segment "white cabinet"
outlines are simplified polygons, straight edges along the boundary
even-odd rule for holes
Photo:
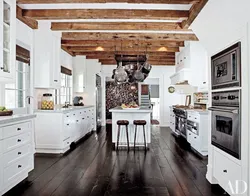
[[[14,80],[15,67],[16,53],[16,38],[15,40],[16,34],[16,1],[14,0],[4,0],[0,2],[0,14],[1,12],[0,19],[0,71],[0,81],[3,82],[10,82],[8,81]]]
[[[17,121],[11,124],[0,125],[0,130],[2,136],[0,139],[0,195],[4,194],[23,180],[28,177],[29,171],[33,170],[34,160],[34,148],[33,137],[34,128],[32,119],[22,121]],[[11,133],[7,133],[8,130]]]
[[[186,42],[185,48],[176,56],[176,73],[172,76],[171,77],[171,83],[174,84],[180,83],[186,80],[188,80],[189,84],[191,85],[200,87],[201,86],[207,85],[208,77],[207,78],[208,73],[207,68],[208,61],[208,57],[207,53],[205,49],[201,44],[200,42],[196,42],[190,41],[192,42]]]
[[[171,131],[175,133],[175,115],[173,111],[173,107],[170,107],[170,129],[173,130]]]
[[[86,57],[84,56],[75,56],[77,57],[73,57],[73,91],[78,93],[85,92],[86,90],[86,73],[87,75],[86,68]]]
[[[187,140],[190,144],[192,148],[200,154],[204,156],[207,156],[208,154],[208,112],[204,111],[198,111],[200,112],[193,110],[195,111],[190,110],[187,114],[187,120],[193,122],[194,124],[193,128],[192,126],[187,128]]]
[[[228,158],[218,151],[216,150],[214,150],[213,157],[213,175],[217,180],[220,186],[227,192],[232,195],[234,195],[232,192],[231,188],[230,190],[229,182],[231,183],[233,190],[236,190],[236,188],[241,188],[239,189],[243,188],[241,186],[237,187],[236,186],[238,181],[239,183],[238,184],[240,185],[242,179],[241,168],[241,166],[236,163]],[[239,190],[239,194],[240,193],[243,191]]]
[[[69,150],[71,142],[76,142],[94,129],[93,124],[95,118],[93,114],[94,107],[90,106],[91,107],[83,107],[76,109],[70,109],[67,111],[37,111],[36,126],[35,132],[36,150],[37,153],[52,153],[59,154],[64,153]],[[53,119],[53,121],[50,120]]]
[[[40,24],[40,21],[39,24],[39,29],[35,30],[34,33],[34,87],[37,88],[60,88],[61,85],[60,80],[60,66],[61,68],[60,62],[60,58],[61,48],[60,44],[61,40],[61,34],[52,32],[50,29],[46,29],[46,25]]]

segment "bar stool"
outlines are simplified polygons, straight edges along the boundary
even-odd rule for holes
[[[136,138],[137,130],[137,126],[143,126],[144,141],[145,151],[147,149],[146,145],[146,141],[145,128],[146,123],[147,124],[145,120],[134,120],[133,124],[135,125],[135,129],[134,144],[134,148],[135,150],[136,142]]]
[[[118,151],[119,144],[120,130],[121,126],[126,126],[126,131],[127,141],[128,151],[129,149],[129,140],[128,129],[129,121],[125,120],[118,120],[117,123],[118,127],[117,140],[117,149]]]

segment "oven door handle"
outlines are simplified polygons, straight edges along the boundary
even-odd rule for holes
[[[239,113],[239,109],[233,109],[223,108],[212,107],[208,108],[208,110],[213,111],[226,112],[235,113],[233,114],[238,114]]]

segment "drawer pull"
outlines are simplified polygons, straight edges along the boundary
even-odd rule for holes
[[[67,117],[69,117],[68,115]]]
[[[224,173],[227,173],[227,170],[223,170]]]
[[[58,82],[58,80],[54,80],[54,82]]]
[[[21,139],[18,139],[17,142],[21,142]]]
[[[195,140],[197,137],[194,137]]]
[[[69,144],[69,142],[66,143]]]
[[[76,122],[79,122],[77,119]]]
[[[66,125],[69,126],[69,124]]]
[[[190,132],[189,135],[191,135]]]
[[[86,118],[81,118],[84,120]]]
[[[22,166],[23,165],[18,165],[18,168],[21,168]]]
[[[23,153],[19,152],[18,151],[18,155],[21,155]]]
[[[17,128],[17,131],[21,131],[21,128]]]
[[[74,114],[73,114],[74,116],[76,115]]]

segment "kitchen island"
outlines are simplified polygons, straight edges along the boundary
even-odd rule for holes
[[[134,147],[134,143],[135,125],[133,125],[133,121],[136,120],[145,120],[147,123],[145,127],[146,135],[146,141],[147,145],[152,142],[151,141],[151,117],[152,109],[142,107],[138,109],[122,109],[121,107],[117,107],[109,110],[112,114],[112,141],[117,147],[117,134],[118,128],[117,121],[120,120],[125,120],[129,121],[128,129],[129,137],[129,145],[130,147]],[[136,145],[137,147],[144,146],[144,141],[143,130],[142,126],[138,126],[136,140]],[[127,147],[127,140],[126,135],[125,126],[121,126],[121,130],[119,142],[119,147]]]

